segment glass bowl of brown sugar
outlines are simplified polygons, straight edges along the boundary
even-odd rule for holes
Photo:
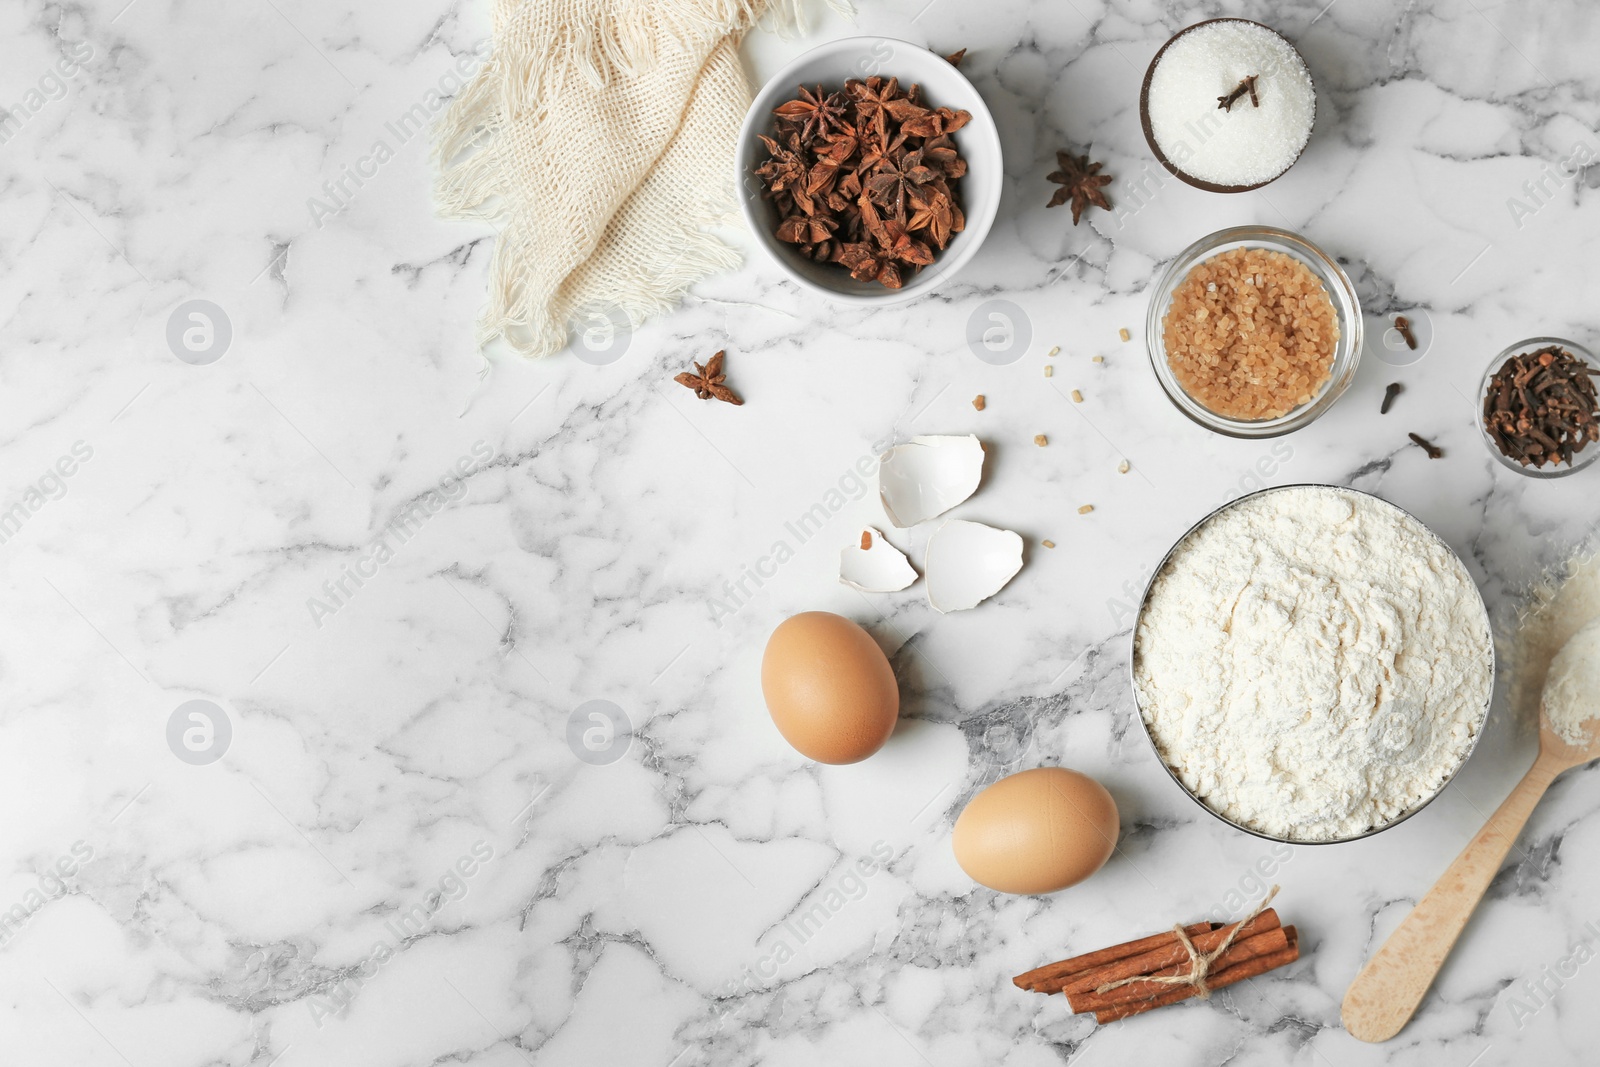
[[[1170,262],[1157,283],[1147,314],[1147,345],[1156,377],[1170,400],[1188,418],[1217,433],[1240,438],[1268,438],[1288,434],[1310,424],[1332,407],[1354,380],[1363,346],[1363,324],[1358,297],[1346,273],[1332,257],[1297,233],[1266,226],[1243,226],[1220,230],[1194,243]]]

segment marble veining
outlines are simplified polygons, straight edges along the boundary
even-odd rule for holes
[[[480,61],[489,4],[18,0],[2,14],[0,221],[1,486],[0,612],[0,1062],[34,1065],[779,1064],[1580,1064],[1594,1061],[1600,781],[1589,767],[1559,781],[1519,842],[1414,1024],[1386,1047],[1354,1042],[1337,1019],[1343,987],[1532,762],[1533,734],[1497,706],[1475,758],[1431,807],[1395,830],[1352,845],[1282,850],[1211,820],[1171,784],[1135,720],[1126,672],[1132,601],[1176,535],[1225,499],[1264,485],[1325,480],[1376,492],[1419,515],[1461,552],[1505,633],[1525,585],[1600,526],[1599,470],[1545,485],[1502,470],[1475,435],[1470,398],[1492,353],[1533,334],[1597,341],[1592,245],[1600,233],[1600,16],[1578,0],[1147,4],[883,0],[848,20],[819,10],[803,35],[753,34],[744,50],[755,81],[816,41],[860,31],[956,50],[1000,123],[1006,190],[992,234],[962,275],[918,303],[875,312],[826,305],[788,283],[750,242],[746,269],[700,283],[681,309],[634,332],[614,359],[525,362],[471,345],[494,231],[432,218],[426,140],[411,126]],[[1341,259],[1365,301],[1373,337],[1356,383],[1329,417],[1280,442],[1225,441],[1188,424],[1159,393],[1141,342],[1147,296],[1164,262],[1203,233],[1248,221],[1297,229]],[[1181,186],[1151,159],[1137,124],[1137,89],[1150,55],[1179,27],[1220,13],[1262,18],[1299,44],[1319,86],[1317,128],[1300,164],[1260,192],[1221,198]],[[837,550],[882,514],[856,464],[894,438],[970,431],[990,448],[984,486],[952,514],[1019,531],[1028,545],[1019,576],[980,609],[940,617],[919,583],[896,595],[861,595],[836,582]],[[1102,1028],[1008,982],[1021,969],[1190,918],[1239,913],[1271,881],[1305,941],[1301,963],[1215,997]],[[972,793],[1009,771],[1054,762],[1092,773],[1116,795],[1125,832],[1111,863],[1089,883],[1049,898],[1006,898],[972,885],[949,854],[950,824]],[[853,768],[806,765],[770,727],[756,681],[764,637],[786,614],[818,607],[859,618],[892,655],[904,718],[884,752]],[[1104,160],[1115,211],[1045,211],[1056,149]],[[700,403],[670,377],[720,348],[746,407]],[[977,360],[965,330],[1005,308],[1032,338],[1013,364]],[[1383,316],[1405,312],[1428,339],[1420,359],[1382,346]],[[919,567],[929,528],[889,533]],[[1408,430],[1440,443],[1440,462],[1406,443]],[[1388,382],[1406,385],[1391,415],[1377,414]]]

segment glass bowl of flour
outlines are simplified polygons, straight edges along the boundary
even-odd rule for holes
[[[1468,759],[1482,731],[1494,684],[1495,662],[1487,609],[1465,565],[1446,543],[1406,511],[1370,494],[1334,485],[1289,485],[1242,497],[1207,516],[1177,541],[1148,584],[1132,634],[1132,680],[1140,717],[1154,750],[1175,781],[1207,811],[1238,829],[1276,841],[1311,844],[1356,840],[1396,825],[1430,803]]]

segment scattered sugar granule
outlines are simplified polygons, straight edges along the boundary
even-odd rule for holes
[[[1084,398],[1082,394],[1079,390],[1075,389],[1071,393],[1071,399],[1076,403],[1082,403]]]
[[[1049,539],[1041,541],[1042,547],[1050,548],[1052,549],[1056,547],[1056,543]]]
[[[1086,504],[1078,508],[1078,513],[1081,515],[1086,515],[1091,513],[1095,510],[1093,505]]]
[[[1124,459],[1118,465],[1117,470],[1119,474],[1125,474],[1130,471],[1131,467],[1128,461]]]
[[[1119,337],[1123,342],[1127,342],[1131,340],[1131,334],[1127,328],[1121,328],[1119,331]]]
[[[1044,376],[1048,378],[1053,376],[1053,365],[1044,365],[1043,372]]]
[[[1100,355],[1096,355],[1092,358],[1092,362],[1098,364],[1104,363],[1104,357]]]
[[[1054,357],[1058,355],[1061,350],[1059,345],[1051,348],[1047,354],[1047,357]]]
[[[1044,447],[1049,443],[1045,434],[1036,434],[1033,439],[1035,444],[1040,447]]]
[[[986,400],[984,394],[979,394],[973,399],[972,404],[975,410],[981,411],[985,410],[986,404]]]

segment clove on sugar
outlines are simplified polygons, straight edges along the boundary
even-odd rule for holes
[[[1257,75],[1251,75],[1244,78],[1237,87],[1227,94],[1218,97],[1218,109],[1231,112],[1231,107],[1242,97],[1248,93],[1253,106],[1259,108],[1260,104],[1256,89]]]

